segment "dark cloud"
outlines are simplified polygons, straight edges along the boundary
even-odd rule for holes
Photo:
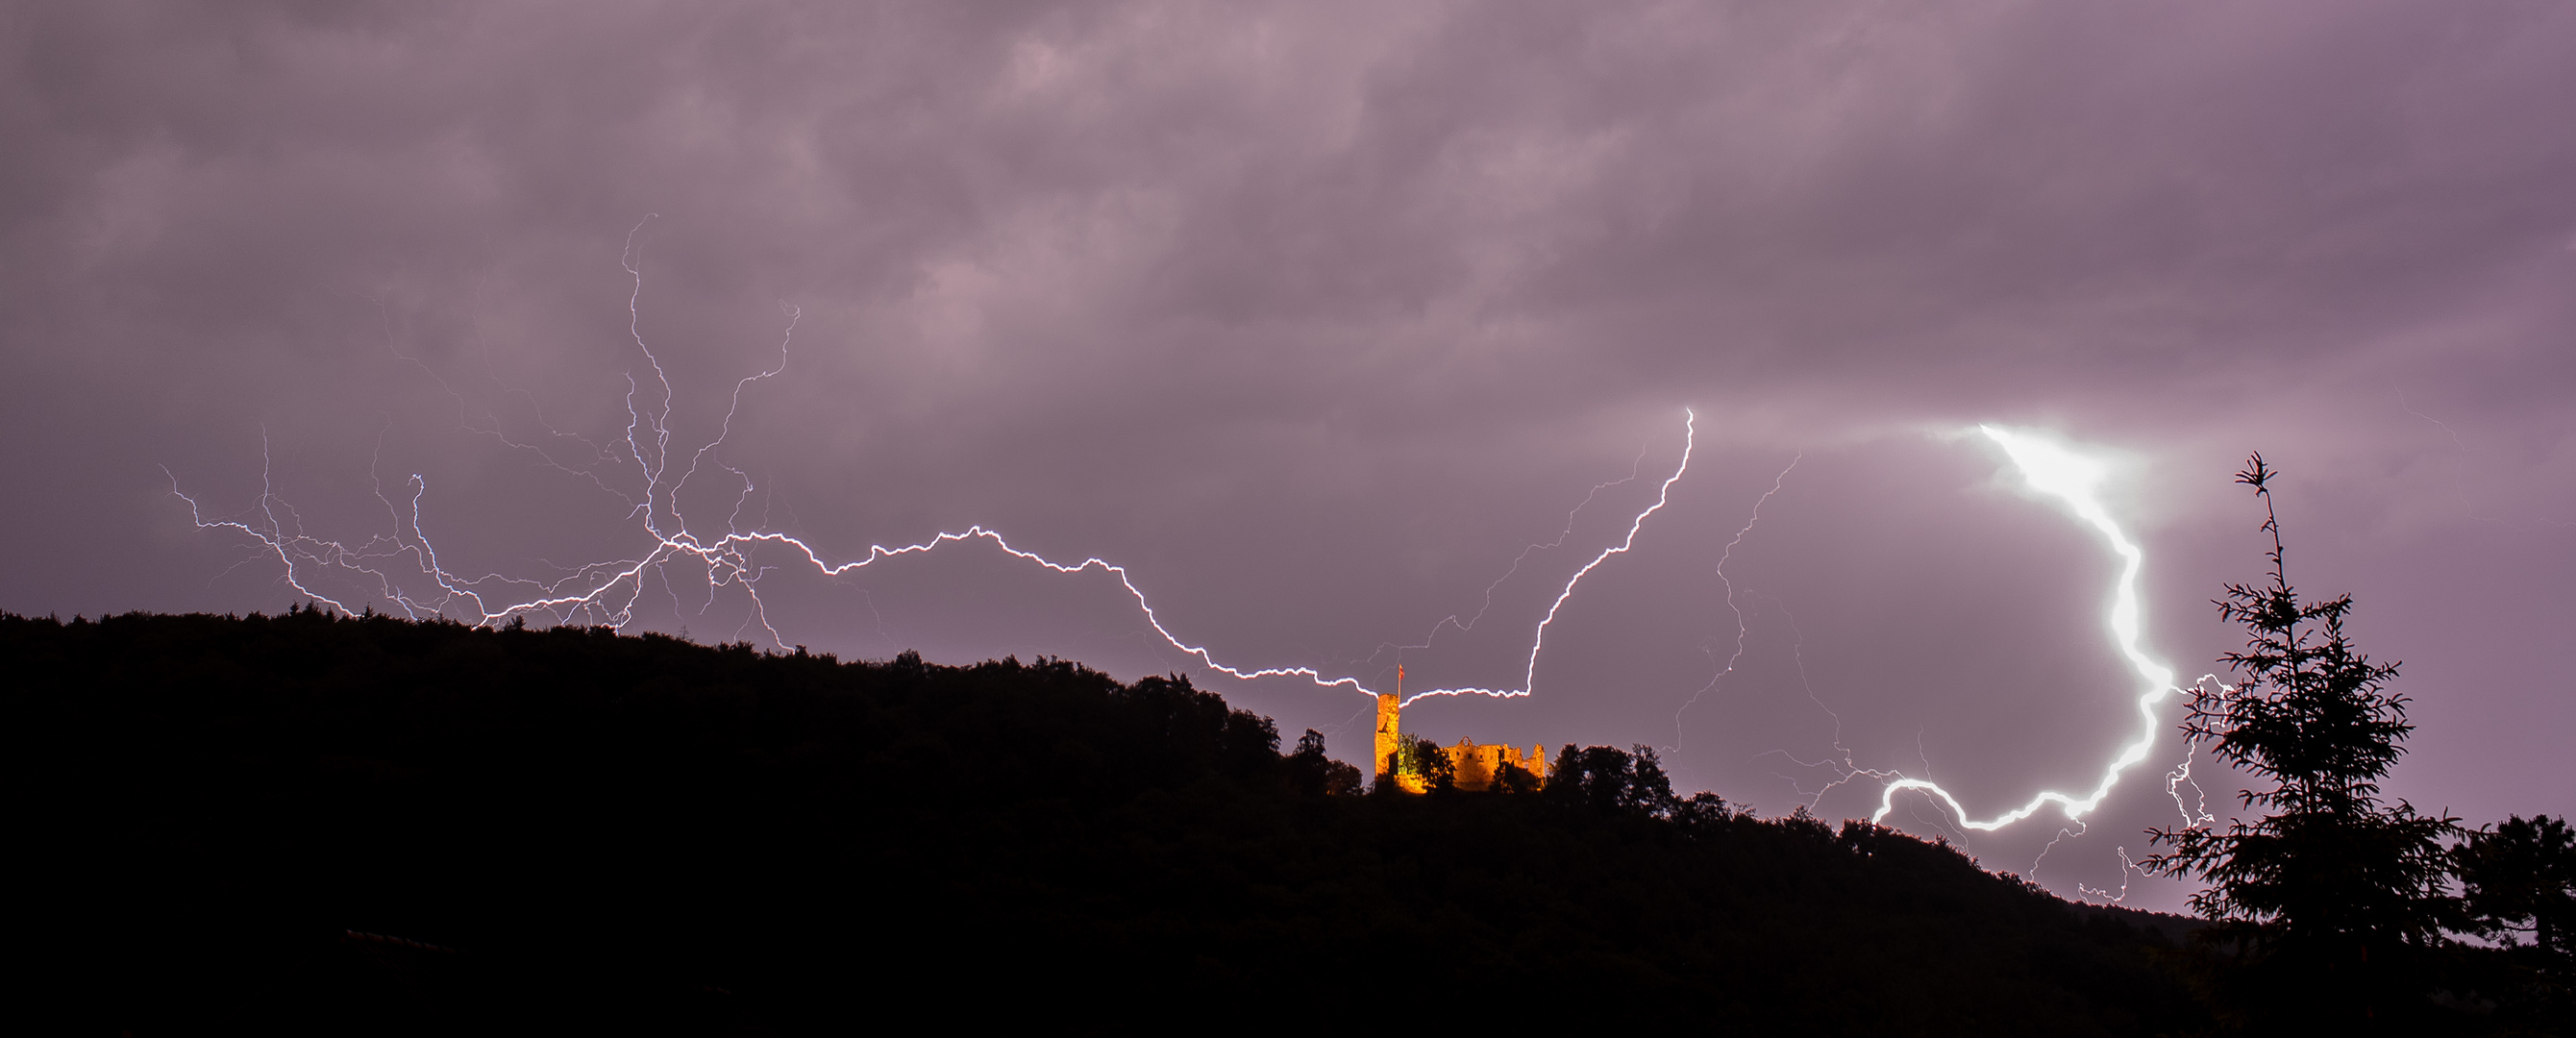
[[[1415,714],[1431,735],[1667,745],[1683,778],[1775,811],[1818,795],[1835,759],[1935,776],[1990,809],[2042,785],[2078,786],[2129,732],[2126,677],[2099,628],[2110,558],[1960,428],[1985,420],[2048,428],[2122,459],[2116,504],[2148,547],[2149,643],[2189,675],[2233,642],[2203,600],[2259,565],[2250,505],[2225,479],[2249,449],[2279,460],[2301,585],[2361,594],[2369,647],[2403,659],[2424,729],[2395,791],[2472,815],[2576,810],[2550,761],[2569,738],[2568,538],[2575,527],[2576,136],[2559,110],[2576,91],[2576,16],[2559,4],[1293,5],[1265,7],[914,5],[23,6],[0,15],[0,400],[6,401],[0,607],[32,612],[282,608],[277,565],[188,523],[162,468],[225,513],[256,503],[263,463],[309,531],[354,540],[408,523],[407,475],[450,570],[525,572],[638,550],[617,491],[641,485],[614,453],[642,332],[671,378],[679,439],[714,437],[736,380],[775,365],[797,308],[786,372],[748,387],[719,459],[749,477],[695,480],[680,502],[696,526],[788,529],[843,558],[982,522],[1049,556],[1122,561],[1178,634],[1246,665],[1311,665],[1364,678],[1517,685],[1532,627],[1574,568],[1620,538],[1680,456],[1683,407],[1698,409],[1698,453],[1669,505],[1565,607],[1527,701],[1427,700]],[[1054,577],[972,547],[832,581],[787,566],[763,584],[782,636],[848,653],[1068,654],[1126,674],[1185,668],[1107,580]],[[2173,812],[2154,765],[2131,774],[2089,835],[2050,851],[2040,877],[2063,892],[2118,884],[2117,848]],[[1218,678],[1236,700],[1359,747],[1358,696]],[[748,602],[674,576],[639,623],[710,639],[745,636]],[[2054,826],[1976,838],[1988,865],[2028,869]],[[1826,814],[1867,811],[1862,783],[1820,794]],[[1799,459],[1750,532],[1750,508]]]

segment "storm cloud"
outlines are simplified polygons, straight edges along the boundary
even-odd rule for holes
[[[2237,641],[2206,600],[2262,567],[2256,504],[2227,478],[2254,449],[2282,467],[2291,579],[2310,594],[2356,593],[2363,647],[2405,665],[2420,730],[2390,792],[2470,819],[2576,808],[2558,761],[2576,733],[2568,588],[2576,567],[2576,10],[2556,4],[1300,4],[16,5],[0,13],[0,480],[0,608],[27,613],[280,610],[298,597],[251,540],[198,529],[172,481],[224,516],[277,492],[305,531],[350,542],[408,531],[411,476],[422,479],[419,525],[453,573],[536,573],[641,551],[620,445],[632,392],[660,395],[640,335],[669,381],[675,442],[712,441],[749,374],[716,463],[678,502],[693,525],[793,532],[839,560],[982,523],[1051,558],[1122,563],[1175,634],[1239,666],[1309,666],[1369,683],[1520,685],[1533,627],[1576,568],[1619,539],[1679,462],[1688,408],[1696,451],[1669,504],[1566,602],[1526,699],[1426,699],[1406,720],[1435,738],[1661,745],[1681,782],[1770,810],[1867,815],[1875,783],[1826,788],[1846,764],[1938,778],[1985,813],[2092,777],[2134,730],[2134,685],[2101,623],[2117,559],[1964,430],[1985,422],[2046,431],[2114,461],[2113,507],[2146,548],[2147,645],[2188,678]],[[1125,676],[1177,670],[1352,757],[1367,743],[1366,699],[1291,678],[1235,683],[1163,644],[1113,579],[1051,575],[972,544],[827,580],[780,553],[760,586],[781,641],[858,656],[1069,656]],[[2044,853],[2057,822],[1975,836],[1972,851],[2066,893],[2120,886],[2144,825],[2172,822],[2170,734],[2079,837]],[[674,566],[638,606],[637,628],[768,642],[747,598]],[[1893,819],[1928,835],[1956,825],[1918,797]],[[2239,783],[2204,767],[2215,809]]]

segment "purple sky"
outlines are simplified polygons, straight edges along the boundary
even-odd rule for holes
[[[2357,594],[2361,646],[2404,665],[2419,730],[2389,792],[2484,823],[2508,812],[2576,813],[2569,588],[2576,559],[2576,10],[2562,4],[1322,4],[1268,5],[225,5],[15,5],[0,13],[0,580],[0,608],[33,613],[280,609],[297,597],[249,537],[196,529],[169,476],[220,516],[259,505],[265,435],[275,491],[314,536],[410,535],[376,495],[423,477],[420,523],[453,574],[522,573],[642,553],[636,465],[599,454],[624,436],[630,375],[659,397],[628,315],[669,374],[675,444],[715,438],[736,380],[777,365],[789,306],[800,311],[783,374],[748,386],[729,435],[677,502],[692,532],[789,531],[837,560],[982,523],[1051,558],[1121,562],[1176,634],[1239,666],[1307,666],[1372,684],[1519,686],[1533,628],[1574,570],[1620,538],[1680,458],[1685,407],[1698,413],[1694,460],[1634,545],[1587,576],[1551,628],[1530,698],[1423,700],[1407,725],[1434,738],[1661,745],[1681,782],[1769,810],[1868,815],[1874,781],[1823,791],[1833,760],[1936,779],[1985,814],[2047,788],[2083,788],[2138,726],[2103,617],[2117,560],[2064,510],[2023,490],[1975,423],[2044,430],[2114,462],[2110,506],[2145,549],[2146,646],[2189,678],[2238,640],[2207,605],[2221,581],[2260,575],[2259,506],[2227,477],[2252,449],[2280,465],[2292,580],[2311,595]],[[765,550],[767,617],[785,640],[856,656],[1071,656],[1123,676],[1189,668],[1104,575],[1058,576],[971,543],[829,579]],[[2178,819],[2160,776],[2181,754],[2170,733],[2073,840],[2051,816],[1967,841],[1989,867],[2029,872],[2060,893],[2118,887],[2143,827]],[[1194,674],[1233,701],[1364,755],[1367,700],[1300,680]],[[678,565],[649,580],[635,627],[765,641],[742,592]],[[1929,835],[1954,822],[1917,795],[1891,821]],[[2182,887],[2137,883],[2129,903],[2170,909]],[[2215,807],[2242,783],[2202,767]]]

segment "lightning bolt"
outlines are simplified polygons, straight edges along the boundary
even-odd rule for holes
[[[1517,573],[1533,552],[1561,548],[1572,535],[1577,516],[1595,500],[1601,491],[1626,484],[1636,479],[1647,451],[1651,449],[1652,442],[1650,437],[1632,463],[1631,472],[1623,478],[1595,484],[1583,500],[1567,513],[1566,525],[1552,542],[1527,544],[1510,566],[1485,589],[1480,607],[1475,615],[1461,623],[1454,613],[1436,624],[1422,643],[1394,646],[1397,650],[1426,650],[1432,647],[1443,628],[1454,627],[1463,633],[1471,632],[1491,609],[1495,591]]]
[[[2195,828],[2215,823],[2218,819],[2208,809],[2206,793],[2191,775],[2191,766],[2204,737],[2187,734],[2185,741],[2185,753],[2177,765],[2166,773],[2166,791],[2174,802],[2183,828]],[[2239,688],[2225,684],[2215,674],[2205,674],[2192,686],[2195,692],[2215,687],[2217,697],[2222,700]],[[2187,785],[2192,791],[2192,802],[2186,803],[2181,790]]]
[[[585,478],[622,499],[651,546],[633,558],[579,564],[551,580],[490,574],[471,578],[447,571],[419,516],[428,481],[416,473],[407,480],[408,509],[377,487],[395,531],[350,544],[306,534],[295,511],[275,492],[263,433],[263,477],[258,506],[244,515],[212,518],[171,474],[171,493],[185,502],[198,529],[230,531],[247,537],[282,568],[282,581],[299,595],[347,615],[351,605],[313,586],[316,570],[352,577],[411,618],[457,616],[477,626],[495,626],[516,617],[542,615],[559,624],[597,620],[620,630],[630,625],[649,578],[671,587],[667,566],[687,561],[705,567],[710,609],[718,588],[739,587],[753,606],[744,626],[756,621],[782,649],[786,644],[768,618],[757,584],[767,569],[752,558],[763,547],[788,550],[827,578],[847,575],[883,561],[927,553],[950,544],[981,540],[1013,558],[1068,576],[1098,571],[1116,578],[1157,636],[1213,671],[1242,680],[1301,677],[1318,687],[1377,694],[1357,677],[1330,675],[1308,666],[1243,667],[1220,660],[1208,646],[1188,643],[1171,629],[1126,568],[1095,556],[1066,564],[1013,545],[999,532],[979,524],[895,548],[873,543],[863,557],[835,563],[805,539],[785,532],[740,527],[742,512],[757,488],[749,474],[723,461],[720,451],[751,387],[785,372],[799,311],[789,305],[776,365],[736,381],[716,435],[693,449],[674,447],[674,387],[643,331],[643,277],[635,236],[655,217],[649,214],[629,232],[619,262],[631,277],[629,334],[651,375],[642,379],[630,371],[625,401],[628,418],[618,450],[594,450],[594,461],[582,468],[564,466],[535,445],[513,441],[495,426],[466,425],[516,450],[532,451],[550,467]],[[1603,550],[1569,578],[1535,628],[1520,688],[1434,688],[1409,698],[1472,694],[1502,697],[1530,696],[1548,629],[1586,575],[1632,548],[1646,520],[1667,505],[1671,488],[1687,471],[1695,442],[1695,413],[1685,410],[1685,444],[1679,466],[1662,482],[1656,502],[1635,516],[1623,542]],[[710,468],[730,474],[740,484],[723,532],[693,530],[678,501],[681,491]],[[630,464],[643,478],[640,496],[617,491],[597,475],[600,467]],[[395,575],[396,563],[407,563],[428,588],[408,590]],[[426,365],[396,352],[395,356],[428,373]],[[463,406],[463,397],[436,379]]]
[[[1637,515],[1621,543],[1604,549],[1569,578],[1535,629],[1522,683],[1518,689],[1492,689],[1476,687],[1441,688],[1421,692],[1405,699],[1404,705],[1431,696],[1480,695],[1501,698],[1529,696],[1535,686],[1535,668],[1544,644],[1546,632],[1582,579],[1613,556],[1630,552],[1645,520],[1667,505],[1670,490],[1687,472],[1695,443],[1695,413],[1686,409],[1685,444],[1681,459],[1673,473],[1661,483],[1655,503]]]
[[[1984,425],[1978,430],[2001,447],[2032,489],[2062,502],[2081,522],[2094,528],[2123,563],[2115,588],[2107,625],[2120,651],[2147,688],[2134,702],[2144,728],[2105,768],[2096,787],[2080,796],[2053,790],[2042,790],[2021,806],[1986,819],[1975,819],[1952,794],[1930,780],[1899,777],[1883,784],[1881,804],[1871,820],[1880,821],[1893,811],[1897,793],[1917,789],[1942,801],[1967,829],[1994,831],[2036,814],[2051,803],[2058,806],[2067,820],[2078,820],[2099,805],[2126,770],[2143,760],[2151,750],[2161,725],[2155,708],[2178,692],[2173,671],[2149,657],[2141,646],[2141,607],[2137,586],[2144,559],[2142,549],[2128,537],[2100,500],[2099,487],[2108,474],[2104,466],[2059,444],[2031,434]]]
[[[1750,510],[1747,521],[1724,547],[1713,570],[1724,590],[1725,601],[1736,622],[1733,649],[1727,661],[1702,688],[1698,690],[1675,711],[1676,742],[1670,749],[1676,752],[1680,749],[1683,714],[1705,694],[1734,672],[1745,653],[1749,631],[1742,609],[1736,599],[1736,589],[1726,573],[1726,566],[1734,551],[1751,532],[1759,520],[1761,507],[1784,488],[1786,478],[1803,458],[1803,453],[1794,456],[1775,478],[1774,485],[1758,497]]]
[[[2080,895],[2086,898],[2098,898],[2109,904],[2122,904],[2129,892],[2131,874],[2146,875],[2126,854],[2124,845],[2115,849],[2121,868],[2121,884],[2116,893],[2108,889],[2090,887],[2079,882],[2077,886]]]

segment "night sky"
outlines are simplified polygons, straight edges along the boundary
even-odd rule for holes
[[[554,576],[649,550],[628,402],[657,414],[666,376],[674,466],[699,472],[654,514],[665,533],[786,532],[836,563],[981,524],[1050,559],[1121,563],[1173,634],[1238,667],[1308,667],[1374,687],[1521,686],[1533,630],[1575,571],[1623,538],[1681,462],[1687,408],[1697,442],[1666,503],[1562,605],[1526,698],[1425,698],[1406,724],[1435,739],[1660,746],[1679,783],[1769,811],[1868,816],[1880,786],[1849,766],[1932,778],[1987,815],[2047,788],[2084,789],[2140,725],[2105,615],[2119,560],[2060,504],[2029,492],[1978,423],[2043,433],[2107,464],[2106,503],[2144,550],[2145,648],[2189,680],[2240,641],[2207,600],[2264,569],[2260,505],[2229,477],[2252,450],[2278,466],[2291,581],[2313,598],[2354,593],[2360,646],[2402,669],[2418,730],[2387,792],[2467,820],[2575,811],[2576,651],[2576,7],[2546,3],[1345,4],[1264,5],[9,5],[0,32],[0,608],[28,614],[281,610],[301,597],[253,537],[197,527],[172,482],[218,517],[376,549],[405,597],[437,600],[416,556],[424,533],[448,574]],[[1055,574],[972,541],[826,578],[774,543],[751,553],[774,642],[867,657],[1067,656],[1126,678],[1172,670],[1362,759],[1371,701],[1295,677],[1236,681],[1165,644],[1112,576]],[[2163,775],[2183,758],[2169,701],[2156,747],[2072,839],[2054,814],[1982,834],[1915,794],[1889,819],[2072,896],[2131,883],[2128,904],[2173,909],[2187,890],[2122,871],[2146,827],[2180,820]],[[748,594],[683,561],[647,573],[627,629],[773,644]],[[315,569],[307,586],[356,607],[399,608],[360,580]],[[2222,814],[2243,781],[2202,762],[2200,784]]]

